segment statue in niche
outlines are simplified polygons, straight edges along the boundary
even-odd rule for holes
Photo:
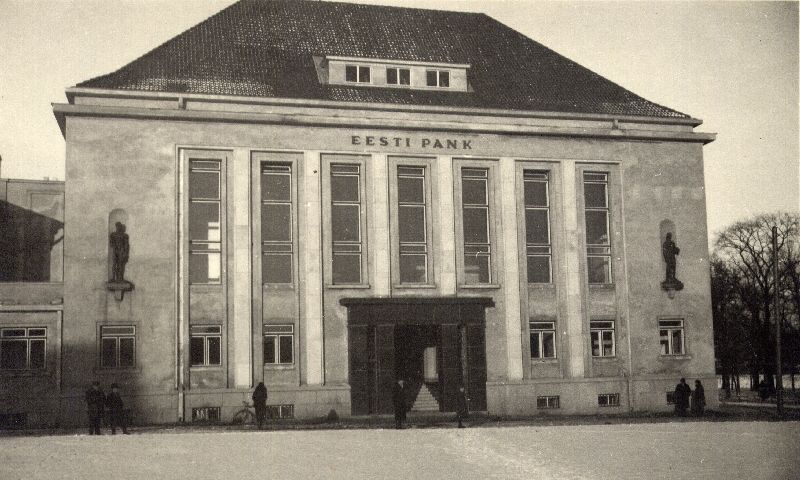
[[[665,279],[661,284],[663,289],[668,291],[683,290],[683,284],[676,277],[676,258],[679,254],[680,250],[672,239],[672,233],[668,232],[662,245],[662,255],[666,265],[666,272]]]
[[[125,267],[129,258],[129,237],[126,231],[126,226],[120,222],[115,222],[116,231],[111,233],[109,236],[112,254],[112,276],[111,281],[121,283],[125,282],[124,276],[125,272]]]

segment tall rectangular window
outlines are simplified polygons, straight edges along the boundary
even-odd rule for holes
[[[681,319],[665,319],[659,321],[660,351],[662,355],[681,355],[685,353],[684,326],[684,321]]]
[[[262,263],[262,282],[266,284],[291,284],[293,280],[293,238],[292,165],[262,162],[261,167],[261,233]]]
[[[398,166],[397,173],[398,219],[399,241],[399,271],[400,283],[413,284],[423,284],[428,282],[427,210],[426,203],[425,166]]]
[[[294,335],[294,325],[263,325],[263,363],[269,365],[285,365],[294,363],[293,341]]]
[[[529,322],[530,336],[530,342],[531,358],[536,359],[556,358],[555,337],[555,322],[543,322],[533,321]]]
[[[366,66],[350,65],[345,65],[345,78],[346,82],[361,83],[371,83],[371,71],[370,67]]]
[[[549,172],[524,170],[523,174],[526,240],[527,276],[529,283],[551,283],[551,256],[552,252],[550,231],[549,178]]]
[[[588,280],[590,284],[608,284],[612,283],[611,266],[611,250],[609,228],[608,173],[584,172],[585,223],[586,229],[587,261]]]
[[[386,76],[387,84],[392,85],[410,85],[410,69],[406,68],[390,67],[386,69]]]
[[[590,321],[590,329],[592,357],[611,357],[615,356],[615,334],[614,321]]]
[[[489,197],[489,171],[485,168],[463,168],[461,172],[463,236],[464,248],[464,264],[465,284],[487,284],[492,282],[491,268],[490,218]]]
[[[0,370],[35,370],[44,369],[46,365],[46,328],[40,327],[16,327],[0,329]]]
[[[101,326],[101,367],[108,368],[125,368],[135,366],[135,351],[136,347],[135,332],[135,326]]]
[[[217,325],[205,326],[192,325],[190,328],[190,354],[192,366],[208,366],[221,365],[221,326]]]
[[[189,203],[188,226],[189,238],[189,280],[191,284],[221,284],[221,251],[222,241],[221,230],[222,182],[221,161],[210,159],[189,159]]]
[[[332,248],[332,278],[333,284],[362,284],[362,251],[363,244],[361,227],[362,209],[361,186],[361,166],[356,164],[331,164],[331,226]]]
[[[434,87],[447,88],[450,86],[449,82],[450,78],[449,71],[443,70],[426,70],[426,85],[430,87]]]

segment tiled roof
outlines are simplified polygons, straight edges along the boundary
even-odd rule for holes
[[[593,113],[685,118],[684,114],[648,101],[483,14],[300,0],[242,0],[174,38],[115,72],[80,83],[79,87],[162,92],[174,92],[343,101],[561,112]],[[319,84],[312,56],[339,56],[469,64],[468,76],[471,92],[450,92]]]

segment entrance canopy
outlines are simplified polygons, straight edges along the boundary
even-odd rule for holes
[[[400,298],[344,298],[340,300],[340,304],[348,308],[348,322],[349,326],[362,325],[373,325],[390,324],[395,325],[414,324],[418,325],[431,324],[472,324],[485,322],[484,309],[490,307],[495,307],[492,299],[488,297],[402,297]]]

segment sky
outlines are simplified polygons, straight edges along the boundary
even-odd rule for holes
[[[800,210],[800,165],[798,117],[798,2],[566,2],[478,0],[353,0],[361,3],[482,12],[645,98],[705,121],[696,131],[718,133],[716,141],[704,147],[705,176],[709,238],[729,224],[762,212]],[[64,89],[89,78],[114,71],[223,8],[234,0],[0,0],[0,174],[5,178],[64,179],[65,144],[52,113],[51,103],[66,103]]]

